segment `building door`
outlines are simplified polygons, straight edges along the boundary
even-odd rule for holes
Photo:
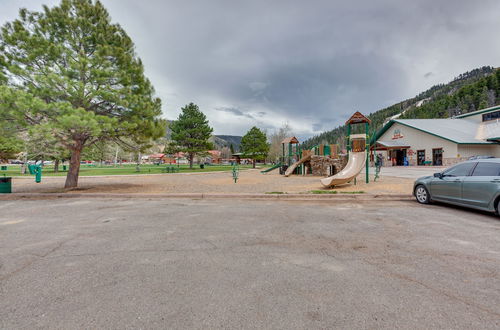
[[[436,149],[432,149],[433,157],[433,165],[436,166],[441,166],[443,165],[442,158],[443,150],[442,148],[438,148]]]
[[[399,149],[401,150],[396,150],[396,165],[401,166],[403,166],[404,165],[404,161],[406,157],[406,149]]]
[[[425,165],[425,150],[417,150],[417,165]]]

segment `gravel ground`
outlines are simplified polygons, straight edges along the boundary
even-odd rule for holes
[[[150,194],[181,193],[260,193],[277,192],[300,193],[324,189],[320,182],[321,177],[307,176],[296,176],[286,177],[279,175],[277,171],[262,175],[259,170],[246,170],[240,172],[238,182],[235,184],[232,178],[232,173],[228,172],[166,174],[156,175],[116,176],[83,177],[79,178],[79,187],[78,192],[101,193],[146,193]],[[410,194],[414,180],[409,178],[402,178],[383,176],[374,183],[372,175],[370,184],[365,184],[363,175],[359,175],[356,185],[350,184],[336,187],[332,190],[345,191],[361,191],[372,193],[388,194],[392,193],[403,194]],[[65,178],[61,177],[44,177],[41,184],[34,183],[34,178],[13,178],[13,192],[62,192]]]

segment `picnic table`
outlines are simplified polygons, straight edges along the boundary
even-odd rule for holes
[[[179,172],[179,168],[174,166],[167,166],[161,169],[162,173],[174,173]]]

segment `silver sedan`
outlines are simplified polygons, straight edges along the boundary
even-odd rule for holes
[[[413,193],[419,203],[427,204],[433,201],[437,201],[447,203],[493,212],[500,214],[500,158],[493,158],[489,159],[481,159],[463,162],[434,175],[420,178],[415,181],[414,186]]]

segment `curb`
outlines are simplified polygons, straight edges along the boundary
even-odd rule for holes
[[[256,194],[229,194],[207,193],[184,193],[162,194],[124,194],[102,193],[69,193],[16,193],[0,195],[0,200],[30,200],[49,199],[72,198],[109,198],[132,199],[134,198],[143,199],[239,199],[250,200],[248,199],[261,200],[292,200],[315,201],[406,201],[413,200],[413,196],[405,194],[393,194],[389,195],[379,194],[361,194],[357,195],[341,194],[264,194],[260,193]]]

